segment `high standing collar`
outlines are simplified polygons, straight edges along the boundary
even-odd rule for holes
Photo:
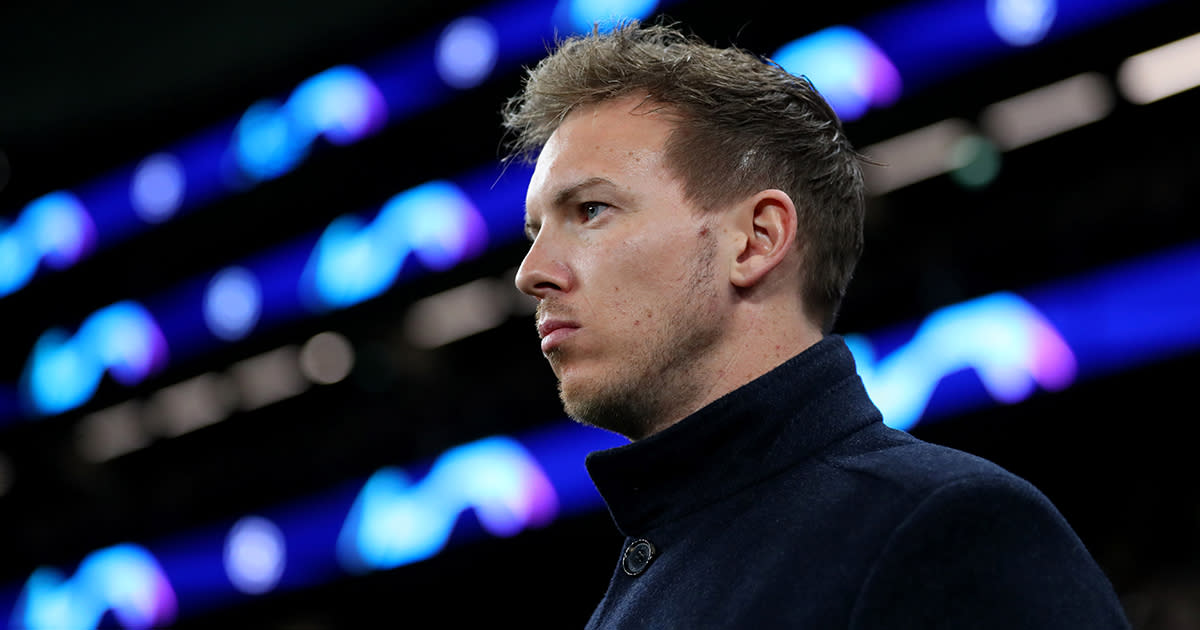
[[[872,422],[881,421],[880,414],[868,398],[855,369],[853,358],[841,337],[829,336],[762,376],[652,436],[624,446],[591,453],[586,460],[587,468],[622,535],[635,535],[704,507],[803,459],[837,439]]]

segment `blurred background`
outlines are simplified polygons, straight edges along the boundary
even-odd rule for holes
[[[1200,362],[1200,89],[1200,27],[1187,0],[923,0],[793,4],[688,0],[213,1],[188,7],[138,0],[107,5],[13,0],[0,11],[0,625],[37,628],[248,626],[313,630],[428,619],[445,626],[515,622],[524,627],[581,627],[603,593],[622,543],[582,467],[585,453],[623,440],[565,421],[532,324],[532,304],[511,286],[526,244],[521,234],[526,165],[503,167],[499,108],[554,39],[621,16],[674,21],[712,43],[749,48],[812,80],[841,114],[854,143],[885,166],[870,169],[866,251],[836,329],[852,344],[864,381],[891,426],[990,458],[1039,486],[1061,509],[1113,581],[1137,628],[1200,628],[1200,503],[1191,435]]]

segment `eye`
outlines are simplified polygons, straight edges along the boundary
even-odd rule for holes
[[[582,215],[585,221],[590,221],[596,218],[602,212],[610,206],[608,204],[601,202],[585,202],[580,205],[581,216]]]

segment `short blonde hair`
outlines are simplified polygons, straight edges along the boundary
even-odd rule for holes
[[[668,25],[642,25],[634,20],[607,31],[572,37],[559,42],[554,51],[527,72],[521,92],[507,101],[502,110],[505,127],[512,133],[510,159],[532,160],[564,118],[577,106],[608,101],[632,94],[645,94],[656,108],[669,114],[677,123],[666,145],[666,162],[683,182],[685,193],[699,207],[710,211],[770,187],[788,192],[797,206],[804,281],[803,295],[814,321],[826,332],[830,331],[863,247],[864,188],[860,156],[848,140],[838,116],[807,79],[790,74],[773,62],[736,48],[715,48]]]

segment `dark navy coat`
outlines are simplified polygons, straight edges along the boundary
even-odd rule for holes
[[[992,463],[966,453],[927,443],[885,426],[856,373],[852,357],[841,338],[832,335],[771,372],[650,438],[588,456],[588,469],[626,541],[606,594],[593,614],[587,628],[784,628],[874,630],[996,629],[1101,630],[1129,628],[1112,585],[1055,506],[1032,485]]]

